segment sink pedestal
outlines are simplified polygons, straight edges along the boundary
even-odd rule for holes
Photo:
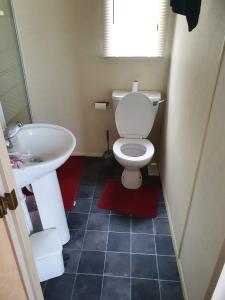
[[[51,228],[56,228],[58,232],[61,241],[63,245],[67,243],[70,239],[70,235],[68,227],[64,208],[63,203],[61,192],[59,185],[57,176],[56,171],[54,171],[40,178],[32,183],[32,187],[38,209],[42,224],[44,230]]]
[[[23,211],[25,220],[25,223],[29,234],[31,234],[33,231],[33,227],[31,219],[29,213],[26,203],[26,197],[23,193],[21,189],[17,189],[17,191],[20,201]]]

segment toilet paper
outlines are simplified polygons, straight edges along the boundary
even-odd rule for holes
[[[98,110],[106,110],[107,104],[108,103],[102,102],[95,102],[95,109]]]
[[[132,92],[138,92],[139,82],[136,80],[135,79],[132,83]]]

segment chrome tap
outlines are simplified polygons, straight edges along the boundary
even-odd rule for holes
[[[11,140],[20,130],[22,126],[23,128],[23,124],[22,122],[18,122],[15,124],[13,124],[7,127],[6,128],[4,131],[4,136],[7,148],[10,149],[14,146],[13,145],[11,141]]]

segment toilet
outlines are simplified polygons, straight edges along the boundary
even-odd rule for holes
[[[124,168],[121,179],[123,186],[129,189],[138,189],[142,184],[142,176],[140,170],[150,162],[154,154],[154,146],[147,138],[153,126],[158,109],[158,105],[162,95],[158,92],[147,91],[137,92],[120,91],[114,90],[112,94],[113,106],[115,113],[115,122],[120,138],[113,144],[113,152],[116,159]]]

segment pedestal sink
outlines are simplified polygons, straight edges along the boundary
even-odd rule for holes
[[[16,136],[12,140],[13,147],[10,151],[10,153],[17,153],[39,157],[41,161],[27,165],[22,169],[13,169],[17,187],[19,190],[23,187],[31,184],[38,208],[43,228],[43,229],[56,228],[58,231],[62,244],[68,243],[70,236],[65,214],[61,193],[56,173],[56,169],[62,165],[67,160],[74,150],[76,143],[76,139],[70,131],[62,127],[49,124],[29,124],[23,126]],[[21,191],[19,194],[22,195]]]

